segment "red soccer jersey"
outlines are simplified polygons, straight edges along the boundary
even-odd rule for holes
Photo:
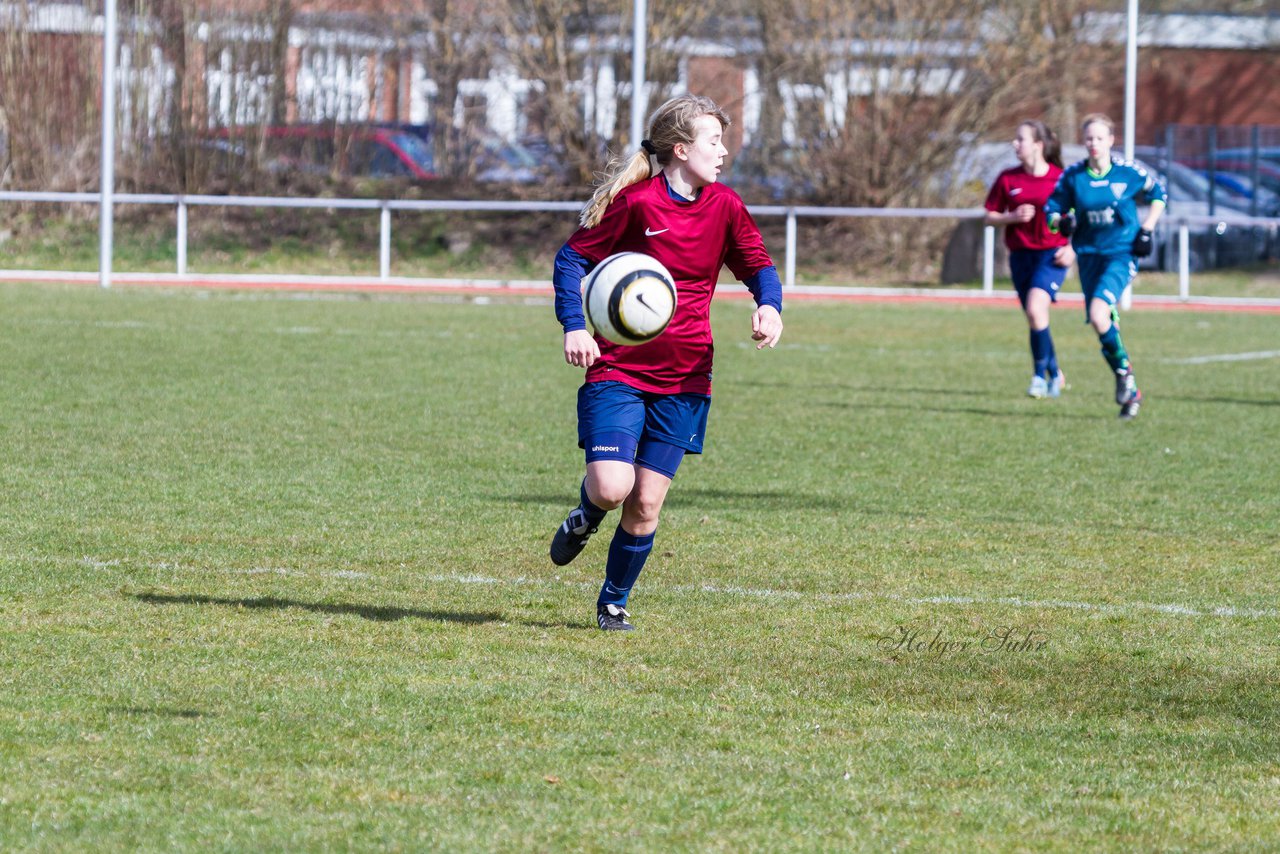
[[[985,205],[986,210],[998,213],[1010,212],[1023,204],[1033,204],[1036,209],[1034,218],[1029,222],[1008,224],[1005,228],[1005,240],[1009,250],[1039,250],[1055,248],[1068,244],[1068,240],[1049,230],[1043,208],[1052,193],[1063,170],[1050,163],[1048,171],[1044,176],[1037,177],[1028,173],[1020,166],[1009,169],[1001,173],[991,187]]]
[[[704,186],[696,200],[684,204],[670,197],[664,176],[660,174],[626,188],[609,204],[598,226],[580,229],[568,240],[569,247],[596,264],[616,252],[635,251],[655,257],[673,274],[677,290],[677,309],[666,331],[653,340],[640,346],[623,346],[596,337],[602,356],[587,370],[587,382],[617,380],[643,391],[665,394],[690,392],[710,395],[713,350],[710,306],[721,267],[725,264],[740,281],[773,264],[765,249],[758,227],[735,191],[718,183]]]

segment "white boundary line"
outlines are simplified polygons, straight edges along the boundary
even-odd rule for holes
[[[778,591],[767,589],[729,588],[705,585],[698,587],[678,586],[672,589],[762,598],[794,599],[799,600],[816,598],[825,601],[863,601],[882,600],[914,605],[994,605],[1037,610],[1072,610],[1107,613],[1124,613],[1144,611],[1194,617],[1206,616],[1215,617],[1267,618],[1280,617],[1280,610],[1241,608],[1233,606],[1195,607],[1178,604],[1137,602],[1117,603],[1099,603],[1065,600],[1040,600],[1017,597],[963,596],[934,596],[912,597],[895,594],[812,594],[795,591]]]
[[[915,606],[928,605],[987,605],[1032,610],[1059,610],[1111,614],[1153,613],[1181,617],[1211,617],[1233,619],[1280,618],[1280,609],[1239,607],[1227,605],[1211,606],[1136,601],[1126,602],[1103,602],[974,595],[907,596],[889,593],[812,593],[800,591],[705,584],[699,585],[663,585],[660,591],[748,599],[787,601],[815,600],[827,603],[854,602],[892,602]],[[86,556],[82,558],[44,557],[58,563],[72,563],[96,569],[119,568],[131,565],[146,569],[203,572],[216,574],[255,575],[303,578],[327,578],[354,581],[375,580],[377,575],[352,570],[311,571],[278,567],[254,567],[246,569],[219,569],[165,562],[137,562],[122,558],[104,559]],[[599,582],[522,576],[502,578],[477,574],[436,574],[417,576],[425,584],[444,584],[523,587],[554,586],[596,590]],[[32,559],[3,554],[0,559],[17,562]]]
[[[1187,365],[1196,365],[1223,362],[1231,362],[1270,359],[1280,357],[1280,350],[1272,350],[1270,351],[1261,351],[1232,354],[1222,354],[1173,359],[1167,359],[1159,360],[1164,364]]]

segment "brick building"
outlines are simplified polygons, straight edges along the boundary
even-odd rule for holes
[[[497,51],[480,46],[452,57],[446,72],[440,40],[431,33],[451,23],[403,17],[398,4],[375,0],[355,4],[315,0],[296,4],[211,2],[178,21],[179,49],[164,46],[165,21],[123,20],[118,82],[123,139],[165,134],[176,100],[198,127],[264,122],[371,121],[433,122],[444,116],[455,126],[475,126],[487,134],[510,139],[539,129],[543,81],[521,73]],[[1139,51],[1138,139],[1150,144],[1165,124],[1280,124],[1280,101],[1274,81],[1280,77],[1280,18],[1166,14],[1143,18]],[[729,106],[740,119],[731,129],[731,149],[748,143],[760,125],[759,43],[745,26],[742,34],[687,41],[669,89],[702,91]],[[623,62],[629,49],[612,28],[613,38],[574,42],[579,78],[573,84],[583,125],[607,138],[627,122],[630,94]],[[18,16],[14,6],[0,6],[0,50],[20,28],[28,42],[64,49],[69,42],[83,41],[83,56],[100,56],[101,19],[82,4],[42,4],[33,15]],[[829,74],[825,80],[777,80],[784,142],[794,142],[808,131],[801,119],[812,114],[840,115],[859,90],[854,70]],[[1090,107],[1122,116],[1124,15],[1093,15],[1082,30],[1087,38],[1110,49],[1114,85],[1100,89]],[[454,6],[455,22],[466,21],[467,9]],[[51,117],[76,112],[49,105]]]

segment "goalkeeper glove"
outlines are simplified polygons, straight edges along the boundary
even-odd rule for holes
[[[1153,248],[1153,232],[1144,228],[1141,228],[1135,238],[1132,247],[1132,253],[1134,257],[1146,257],[1152,254]]]
[[[1076,230],[1077,220],[1074,212],[1069,211],[1058,218],[1057,225],[1058,233],[1063,237],[1071,237]]]

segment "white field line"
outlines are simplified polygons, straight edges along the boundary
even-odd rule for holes
[[[1017,597],[963,596],[952,595],[944,596],[909,597],[896,594],[810,594],[797,591],[784,591],[704,585],[699,587],[686,587],[685,590],[772,599],[819,599],[823,601],[859,601],[878,600],[899,602],[914,605],[995,605],[1036,610],[1074,610],[1105,613],[1126,613],[1144,611],[1182,616],[1242,617],[1247,618],[1280,617],[1280,610],[1240,608],[1232,606],[1198,607],[1169,603],[1126,602],[1122,603],[1100,603],[1064,600],[1042,600]]]
[[[827,603],[883,601],[914,605],[957,605],[996,606],[1032,610],[1057,610],[1117,614],[1151,613],[1182,617],[1250,618],[1280,618],[1280,609],[1148,602],[1101,602],[974,595],[907,596],[889,593],[814,593],[792,590],[703,584],[665,585],[662,591],[770,601],[818,601]],[[104,559],[87,557],[79,559],[42,558],[60,563],[68,562],[99,569],[134,565],[140,568],[242,575],[268,575],[303,578],[330,578],[359,581],[377,578],[374,574],[348,570],[321,572],[279,567],[255,567],[247,569],[217,569],[166,562],[137,562],[122,558]],[[418,577],[426,584],[473,585],[491,587],[509,586],[516,587],[556,586],[590,590],[598,588],[600,582],[520,576],[502,578],[473,573],[469,574],[427,574]],[[4,554],[0,558],[6,562],[22,562],[31,558]]]
[[[1186,365],[1195,365],[1222,362],[1232,362],[1268,359],[1280,357],[1280,350],[1272,350],[1230,354],[1221,354],[1173,359],[1164,359],[1160,360],[1163,364]]]

